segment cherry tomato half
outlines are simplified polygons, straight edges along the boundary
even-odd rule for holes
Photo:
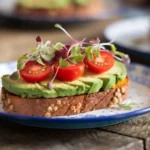
[[[23,79],[29,82],[38,82],[42,81],[48,77],[51,73],[51,69],[52,70],[50,65],[48,63],[44,63],[45,65],[46,66],[41,65],[35,61],[28,61],[25,65],[24,69],[20,70],[20,74]]]
[[[109,70],[109,69],[113,67],[114,63],[114,58],[111,52],[105,50],[101,50],[100,53],[100,58],[96,58],[96,56],[91,62],[86,56],[85,61],[85,62],[88,67],[91,71],[100,74],[98,73],[102,73]]]
[[[66,67],[59,68],[57,74],[57,78],[64,81],[71,81],[75,80],[83,75],[84,71],[85,65],[82,61],[81,63],[75,64],[68,63],[70,64]],[[54,72],[56,73],[58,66],[58,62],[54,64]]]

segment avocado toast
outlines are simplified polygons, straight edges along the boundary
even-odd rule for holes
[[[56,116],[61,116],[77,114],[112,106],[118,103],[126,98],[129,83],[125,63],[129,63],[129,56],[116,50],[115,46],[111,43],[100,43],[100,39],[93,40],[85,43],[85,40],[79,41],[75,39],[63,28],[57,24],[56,27],[64,31],[71,39],[71,44],[66,45],[59,42],[54,45],[49,41],[44,44],[39,36],[36,39],[37,43],[37,47],[32,49],[32,53],[21,56],[18,60],[17,71],[10,75],[4,75],[2,78],[2,97],[3,107],[6,112],[19,114],[33,116],[43,116],[47,117]],[[111,51],[105,49],[104,45],[110,45]]]
[[[97,13],[99,13],[101,9],[104,9],[103,2],[100,3],[99,1],[95,0],[56,0],[18,0],[17,2],[16,9],[16,13],[27,16],[31,16],[38,17],[43,16],[51,18],[59,18],[76,17],[89,17],[97,15]]]

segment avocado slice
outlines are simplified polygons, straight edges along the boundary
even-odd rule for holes
[[[89,89],[90,89],[90,85],[84,83],[78,80],[74,80],[76,81],[68,82],[66,84],[76,87],[76,95],[85,94],[83,93],[88,93]]]
[[[113,87],[116,83],[116,76],[112,75],[109,75],[109,77],[105,76],[107,77],[104,77],[100,78],[103,80],[103,88],[101,88],[105,91],[106,91]]]
[[[58,0],[60,1],[54,0],[43,0],[37,1],[35,4],[35,1],[31,0],[18,0],[17,3],[18,5],[26,8],[33,9],[53,9],[64,8],[68,7],[71,3],[71,0]]]
[[[88,92],[88,94],[95,93],[99,91],[100,91],[101,88],[103,84],[103,81],[101,79],[95,78],[86,77],[82,77],[77,80],[81,81],[86,84],[90,86],[90,88]]]
[[[54,89],[57,93],[58,97],[69,96],[76,95],[76,92],[78,87],[77,86],[73,86],[69,85],[64,82],[57,79],[56,78],[52,84],[53,88],[53,91]],[[45,88],[46,88],[49,90],[51,90],[47,88],[47,83],[49,83],[51,80],[51,78],[48,78],[48,79],[39,83],[39,84]]]
[[[4,75],[2,78],[2,85],[10,92],[17,95],[24,97],[30,98],[34,98],[45,97],[45,98],[52,97],[56,97],[58,96],[56,91],[54,90],[48,90],[48,89],[41,86],[37,83],[28,83],[22,80],[14,80],[10,79],[10,76],[8,75]]]

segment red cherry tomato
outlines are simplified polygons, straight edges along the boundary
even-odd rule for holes
[[[109,69],[113,67],[114,63],[114,58],[111,52],[105,50],[101,50],[100,53],[100,58],[96,58],[96,57],[92,60],[94,61],[90,61],[86,56],[85,61],[85,62],[88,67],[91,71],[100,74],[98,73],[102,73],[109,70]]]
[[[51,69],[52,70],[50,65],[48,63],[44,63],[45,65],[46,66],[41,65],[35,61],[28,61],[25,65],[25,66],[21,71],[20,69],[20,74],[23,79],[29,82],[38,82],[42,81],[48,77],[51,73]]]
[[[75,80],[83,75],[84,71],[85,65],[82,61],[81,63],[75,64],[73,64],[69,63],[69,66],[65,67],[59,68],[57,74],[57,78],[64,81],[71,81]],[[56,73],[58,66],[58,62],[54,64],[54,72]]]

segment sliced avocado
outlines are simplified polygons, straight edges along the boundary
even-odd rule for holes
[[[87,70],[85,73],[84,77],[90,77],[95,78],[95,77],[103,80],[104,81],[103,88],[105,90],[107,90],[114,86],[116,83],[124,79],[125,79],[125,78],[127,75],[126,67],[125,66],[122,62],[116,61],[115,60],[114,66],[109,70],[101,74],[96,74]]]
[[[45,88],[41,86],[37,83],[36,84],[32,83],[28,83],[22,80],[14,80],[10,79],[10,76],[8,75],[4,75],[2,78],[2,85],[10,92],[17,95],[24,97],[30,98],[34,98],[45,97],[45,98],[50,97],[56,97],[58,96],[56,91],[54,90],[48,90]]]
[[[118,70],[113,74],[116,75],[116,82],[118,82],[126,78],[127,74],[127,71],[125,66],[122,62],[116,61],[115,62],[115,66],[117,66],[116,70]]]
[[[73,0],[71,1],[78,5],[84,5],[82,6],[89,4],[90,2],[90,0]]]
[[[105,91],[108,90],[113,87],[116,83],[116,76],[112,75],[109,75],[109,77],[105,76],[107,77],[103,77],[101,78],[103,81],[103,88],[101,88]]]
[[[78,80],[74,80],[76,81],[68,82],[66,84],[76,87],[76,95],[87,93],[88,93],[89,89],[90,89],[90,85],[86,84],[85,84],[82,82]]]
[[[35,2],[36,1],[30,0],[18,0],[17,3],[19,5],[26,8],[33,9],[52,9],[65,8],[69,6],[72,2],[71,0],[58,0],[60,1],[56,0],[39,0]]]
[[[65,82],[60,81],[56,79],[55,80],[52,84],[53,89],[57,92],[57,94],[59,97],[68,96],[76,95],[76,92],[78,87],[69,85],[64,83]],[[47,79],[47,80],[41,82],[40,85],[46,88],[47,87],[47,83],[51,81],[51,79]]]
[[[89,92],[88,90],[88,94],[92,93],[96,93],[96,92],[100,91],[101,88],[103,84],[103,81],[101,79],[95,78],[86,77],[86,79],[84,76],[78,79],[78,80],[83,82],[84,83],[89,85],[90,87]]]

